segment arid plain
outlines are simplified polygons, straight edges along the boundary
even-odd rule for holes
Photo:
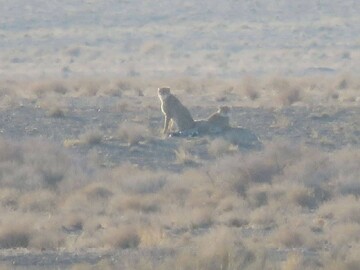
[[[356,1],[224,1],[151,1],[86,1],[2,0],[0,6],[0,269],[7,269],[343,269],[356,270],[360,264],[360,78],[360,7]],[[196,119],[205,119],[221,105],[231,106],[230,125],[247,129],[259,138],[261,145],[249,145],[245,138],[230,138],[220,135],[169,139],[160,132],[164,122],[156,89],[168,85]]]

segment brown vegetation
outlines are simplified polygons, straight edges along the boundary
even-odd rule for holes
[[[137,168],[130,165],[98,170],[94,175],[83,175],[67,152],[48,143],[31,140],[17,143],[1,139],[1,209],[2,213],[0,243],[2,249],[22,247],[30,249],[55,250],[61,247],[71,246],[75,249],[94,247],[128,249],[163,246],[182,249],[190,246],[195,253],[178,251],[176,256],[160,262],[165,265],[171,260],[185,268],[197,264],[202,269],[218,268],[233,269],[237,267],[254,267],[259,264],[272,265],[272,261],[260,255],[258,248],[269,250],[274,246],[280,249],[293,249],[314,251],[323,265],[328,265],[328,259],[319,254],[328,253],[324,248],[333,251],[339,248],[351,251],[351,245],[358,245],[360,232],[360,214],[357,189],[352,188],[359,176],[358,150],[338,150],[330,153],[315,151],[303,145],[296,146],[283,143],[268,143],[263,151],[243,154],[238,152],[215,151],[217,159],[200,167],[177,173],[159,172]],[[293,258],[291,254],[283,265],[287,269],[296,269],[305,263],[301,258],[306,254]],[[188,165],[186,154],[178,154],[178,160]],[[21,222],[13,225],[15,215]],[[217,243],[217,234],[225,236]]]
[[[0,95],[4,97],[3,104],[16,104],[16,98],[23,98],[51,100],[56,103],[64,97],[88,97],[111,96],[122,98],[130,96],[156,96],[156,90],[159,85],[170,85],[176,90],[178,95],[182,93],[186,95],[195,95],[202,98],[211,96],[216,99],[220,95],[221,99],[217,102],[225,102],[229,105],[237,105],[275,107],[297,105],[334,105],[340,102],[344,105],[354,106],[360,102],[358,94],[360,83],[358,79],[354,76],[348,74],[328,77],[324,76],[285,77],[277,76],[245,77],[237,80],[233,79],[210,78],[206,79],[188,78],[175,79],[171,77],[160,80],[154,79],[135,79],[131,77],[125,77],[121,79],[114,79],[110,78],[104,79],[85,78],[81,79],[55,80],[48,79],[41,82],[23,81],[15,81],[11,83],[7,81],[1,81],[2,85],[6,85]]]

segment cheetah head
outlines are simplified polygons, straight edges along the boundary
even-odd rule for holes
[[[170,87],[160,87],[162,88],[158,88],[158,93],[159,97],[164,98],[168,97],[170,94]]]
[[[218,111],[219,114],[226,117],[227,116],[229,116],[230,112],[230,107],[228,106],[219,106]]]

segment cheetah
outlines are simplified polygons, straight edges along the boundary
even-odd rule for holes
[[[230,128],[231,128],[230,123],[230,119],[229,115],[230,111],[230,107],[226,106],[219,106],[218,111],[209,116],[207,119],[195,121],[196,125],[197,128],[200,134],[215,134],[220,133]]]
[[[169,87],[162,87],[158,89],[158,95],[161,102],[161,110],[165,117],[164,123],[163,134],[167,134],[169,131],[170,122],[175,123],[179,131],[189,130],[195,127],[195,122],[188,109],[182,104],[178,98],[171,93]]]
[[[229,117],[230,111],[230,107],[226,106],[220,106],[218,109],[218,111],[214,113],[206,119],[207,122],[210,128],[214,130],[222,131],[226,129],[230,128],[230,115]]]

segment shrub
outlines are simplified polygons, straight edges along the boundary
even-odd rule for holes
[[[149,133],[146,127],[142,125],[134,123],[124,123],[118,127],[117,135],[121,140],[125,140],[130,146],[136,145],[146,140],[146,138],[149,138]]]
[[[100,144],[102,142],[103,136],[98,130],[89,130],[79,136],[79,143],[82,144],[86,144],[91,146]]]
[[[301,233],[295,230],[291,229],[283,229],[278,232],[275,237],[278,243],[279,243],[285,247],[290,248],[302,247],[305,244],[304,239],[304,235]]]
[[[212,140],[208,146],[208,151],[212,156],[217,157],[223,156],[223,155],[231,152],[231,147],[232,145],[227,141],[221,138],[217,138],[213,140]]]
[[[0,165],[2,169],[2,174],[0,174],[0,183],[5,187],[11,187],[20,190],[34,190],[40,187],[51,189],[57,189],[68,175],[70,174],[75,167],[72,163],[74,160],[65,151],[43,139],[30,139],[16,144],[9,143],[8,149],[10,145],[9,151],[0,158]]]
[[[311,191],[311,189],[305,187],[294,185],[296,186],[291,186],[287,192],[288,200],[296,205],[301,205],[299,206],[303,207],[311,209],[316,207],[317,205],[317,200],[315,196],[314,197],[314,192]]]
[[[9,224],[2,224],[2,227],[0,231],[0,248],[6,248],[4,249],[15,248],[27,248],[30,242],[32,233],[30,228],[24,224],[19,224],[17,223],[11,224],[7,223]]]
[[[191,167],[195,167],[199,165],[197,157],[196,157],[189,151],[183,147],[178,148],[180,149],[174,150],[176,158],[176,163],[187,166]]]
[[[141,240],[139,235],[136,229],[132,227],[128,226],[124,226],[117,228],[109,229],[104,239],[105,243],[115,248],[128,249],[137,248],[139,245]]]

